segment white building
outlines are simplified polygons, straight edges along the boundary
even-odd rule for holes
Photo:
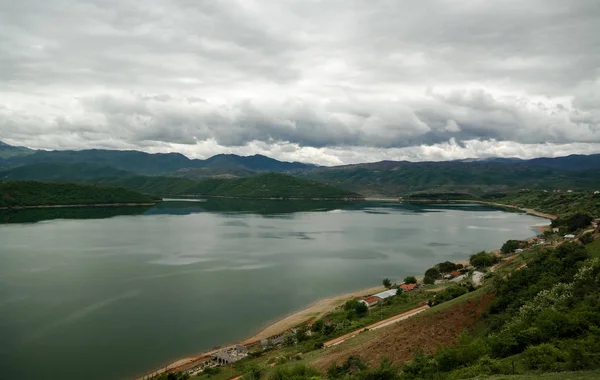
[[[397,289],[391,289],[374,295],[373,296],[377,297],[383,300],[396,295],[397,291]]]
[[[576,236],[572,234],[568,234],[563,236],[565,237],[563,238],[568,239],[574,239]]]

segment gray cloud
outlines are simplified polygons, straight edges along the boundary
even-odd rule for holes
[[[495,155],[506,156],[552,155],[556,152],[597,152],[600,138],[600,4],[593,0],[471,1],[432,0],[415,3],[390,0],[268,1],[232,1],[150,0],[141,4],[133,1],[99,0],[80,2],[69,0],[25,0],[0,4],[0,67],[0,140],[42,148],[86,148],[95,147],[157,151],[179,150],[191,156],[203,157],[222,152],[256,153],[328,164],[380,159],[453,159],[470,153],[478,157]]]

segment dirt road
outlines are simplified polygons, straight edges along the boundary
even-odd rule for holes
[[[325,348],[334,346],[339,344],[355,336],[364,331],[369,330],[375,330],[380,328],[385,327],[408,318],[419,313],[425,311],[430,307],[428,305],[424,305],[408,311],[386,319],[375,323],[360,329],[354,331],[339,337],[331,340],[324,343]]]

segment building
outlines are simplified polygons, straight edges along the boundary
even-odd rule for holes
[[[378,297],[374,296],[370,296],[360,300],[359,302],[364,304],[368,307],[371,307],[377,305],[380,301],[381,303],[382,299]]]
[[[513,252],[517,253],[521,253],[525,251],[522,249],[517,249]]]
[[[568,239],[574,239],[576,236],[572,234],[568,234],[563,236],[565,237],[563,238]]]
[[[453,277],[461,276],[459,275],[463,274],[459,271],[454,271],[449,274]]]
[[[245,346],[237,345],[236,346],[229,348],[221,350],[210,356],[218,365],[230,364],[240,360],[248,356],[248,350]]]
[[[555,228],[552,228],[552,232],[555,233],[557,233],[561,230],[557,227],[553,227]]]
[[[399,287],[405,292],[406,292],[414,290],[417,286],[417,284],[403,284]]]
[[[391,289],[374,295],[372,296],[377,297],[383,300],[396,295],[397,291],[397,289]]]

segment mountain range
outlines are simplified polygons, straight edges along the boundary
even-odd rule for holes
[[[179,153],[153,154],[135,151],[101,150],[94,149],[88,150],[41,151],[0,143],[0,180],[27,180],[117,183],[142,182],[156,184],[160,182],[160,190],[180,186],[185,180],[242,178],[270,172],[283,173],[309,180],[314,180],[368,196],[382,195],[395,196],[426,191],[449,192],[461,192],[478,194],[524,188],[541,189],[566,188],[595,190],[600,187],[600,154],[590,155],[576,155],[554,158],[538,158],[527,160],[515,158],[496,158],[433,162],[386,161],[329,167],[324,167],[298,162],[284,162],[260,155],[242,156],[231,154],[220,154],[204,160],[190,159]],[[152,187],[146,189],[137,185],[136,189],[150,191]]]

